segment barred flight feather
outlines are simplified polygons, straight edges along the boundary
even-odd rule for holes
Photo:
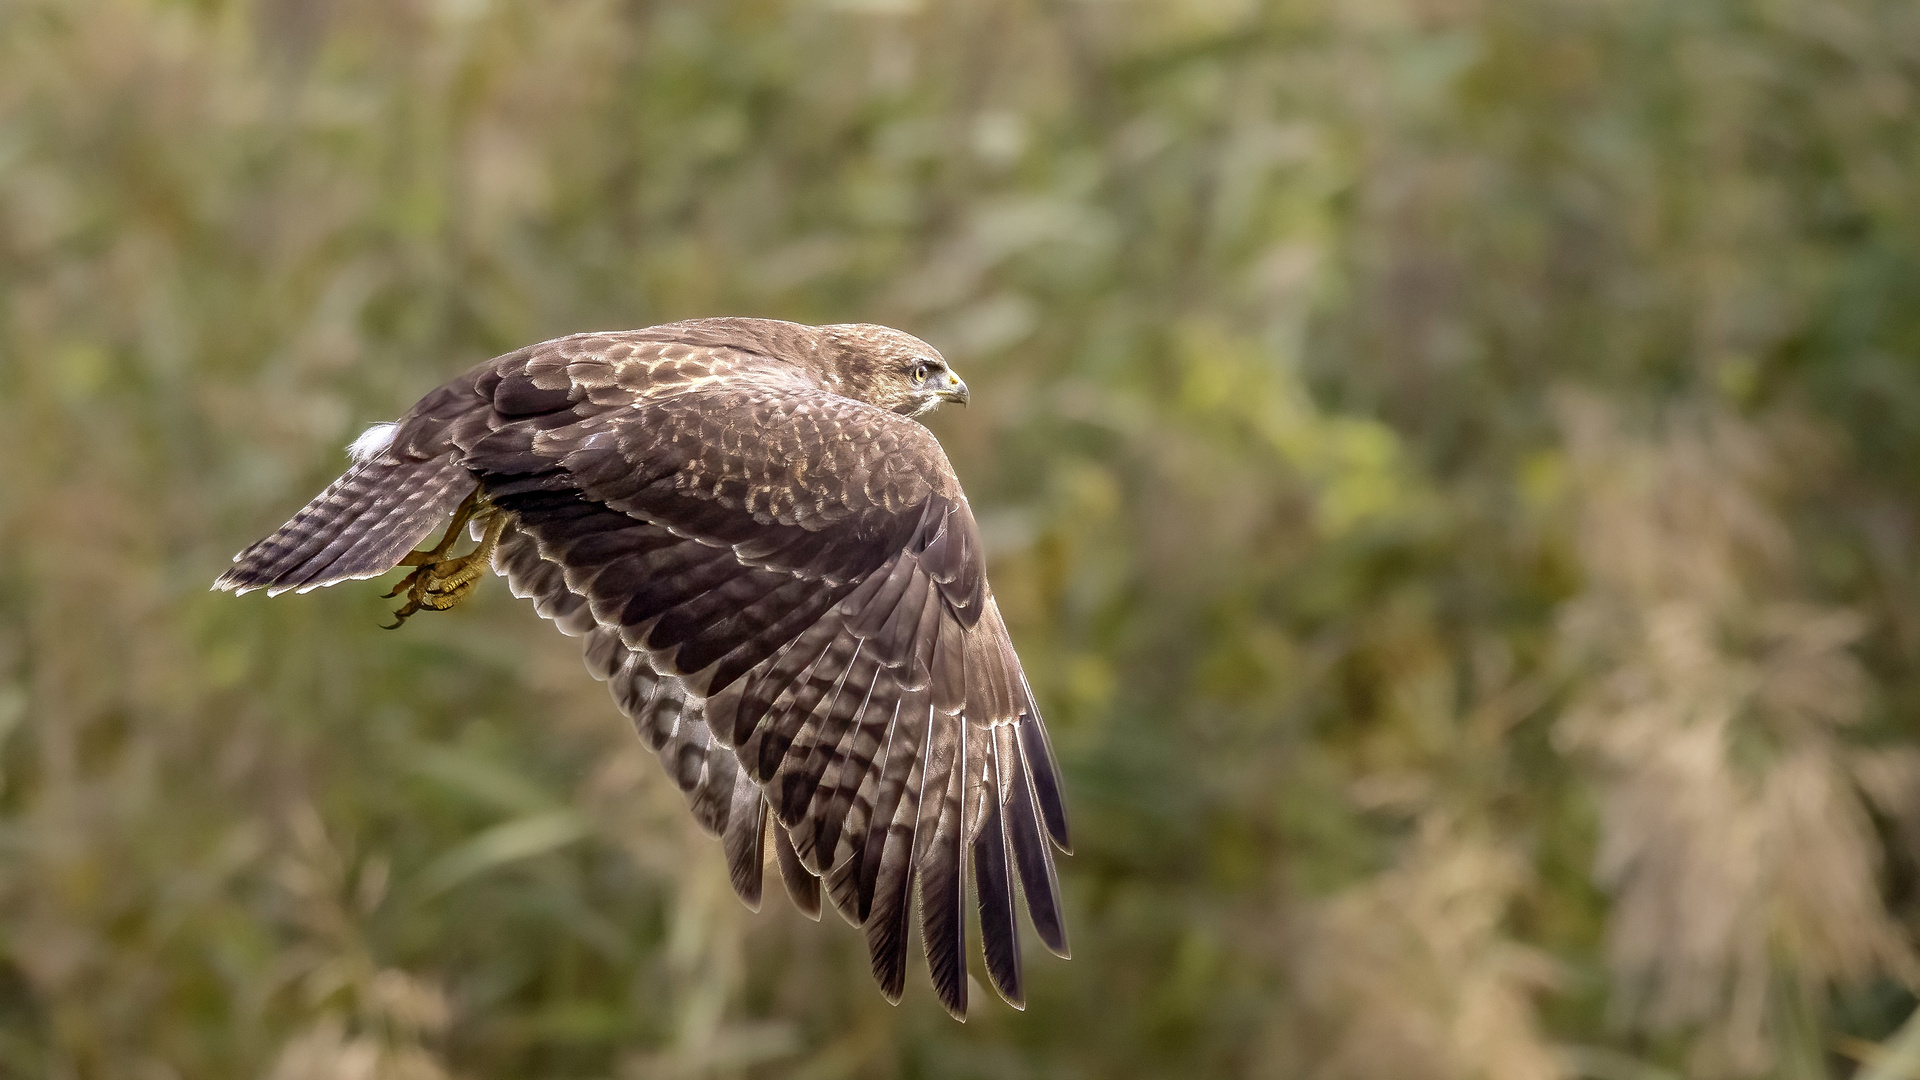
[[[1017,908],[1051,952],[1068,953],[1054,849],[1070,843],[1057,762],[984,572],[978,526],[937,440],[913,419],[941,397],[965,397],[932,348],[894,330],[721,319],[556,339],[490,360],[428,394],[395,424],[376,426],[354,444],[352,468],[276,533],[243,552],[215,587],[238,591],[304,589],[390,570],[477,491],[481,520],[498,521],[491,566],[565,634],[581,638],[583,659],[722,849],[734,891],[757,910],[769,861],[796,907],[817,920],[823,898],[865,934],[876,982],[891,1002],[902,996],[914,912],[937,998],[960,1019],[968,1010],[965,893],[973,880],[987,980],[1009,1004],[1025,1006]]]

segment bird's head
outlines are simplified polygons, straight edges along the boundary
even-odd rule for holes
[[[926,342],[897,330],[871,324],[844,324],[821,328],[829,348],[829,377],[838,383],[838,392],[903,415],[919,416],[948,401],[967,403],[969,396],[966,384],[954,373],[940,353]]]

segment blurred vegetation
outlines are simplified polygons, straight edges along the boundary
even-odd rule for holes
[[[1920,887],[1920,7],[1909,0],[557,0],[0,0],[0,1075],[67,1078],[1221,1077],[1539,1080],[1853,1076],[1915,1007]],[[206,593],[230,553],[272,528],[343,466],[342,444],[467,364],[543,337],[713,313],[896,324],[941,346],[974,387],[974,406],[932,418],[980,510],[996,586],[1066,764],[1079,851],[1063,863],[1075,959],[1029,958],[1029,1011],[986,1004],[955,1026],[918,983],[895,1010],[871,987],[857,934],[733,900],[719,859],[566,641],[495,585],[469,606],[384,635],[375,587],[268,600]]]

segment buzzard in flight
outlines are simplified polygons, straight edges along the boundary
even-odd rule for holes
[[[951,466],[931,432],[911,418],[968,392],[934,349],[908,334],[872,325],[807,326],[766,320],[715,319],[561,338],[502,355],[433,390],[395,423],[374,426],[352,446],[353,466],[276,533],[241,552],[215,588],[276,594],[415,567],[390,595],[407,594],[397,618],[452,607],[490,566],[564,633],[583,639],[586,662],[660,759],[700,822],[722,840],[734,890],[758,908],[767,836],[792,901],[817,919],[821,894],[867,937],[874,974],[889,1001],[900,997],[915,907],[933,984],[946,1009],[964,1020],[967,992],[964,897],[969,859],[988,977],[1007,1002],[1023,1005],[1015,874],[1034,930],[1052,952],[1068,955],[1052,849],[1068,850],[1068,833],[1057,769],[1034,699],[986,580],[979,531]],[[468,555],[450,553],[463,528],[480,540]],[[432,550],[412,550],[444,525]]]

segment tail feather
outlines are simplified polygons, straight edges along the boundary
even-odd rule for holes
[[[236,555],[233,567],[216,579],[214,589],[245,592],[265,587],[271,595],[294,589],[305,591],[344,580],[373,577],[392,569],[406,554],[443,525],[475,485],[474,477],[449,454],[422,461],[397,460],[381,456],[358,462],[276,532]]]
[[[326,548],[307,561],[286,584],[303,590],[339,580],[384,573],[409,551],[436,532],[471,488],[471,475],[456,465],[425,478],[416,473],[386,478],[385,506],[377,502],[346,526]]]

